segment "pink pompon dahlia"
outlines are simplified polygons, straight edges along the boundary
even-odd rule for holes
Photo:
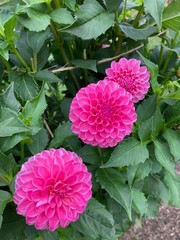
[[[133,125],[137,118],[132,100],[132,95],[123,88],[119,87],[118,83],[113,82],[109,83],[109,81],[104,80],[99,82],[96,84],[91,84],[84,88],[80,89],[71,104],[69,117],[72,122],[72,131],[85,143],[95,146],[97,145],[103,148],[115,146],[119,142],[127,135],[131,133]]]
[[[60,226],[64,228],[72,221],[77,221],[80,215],[85,209],[89,200],[92,195],[91,188],[92,186],[91,181],[91,173],[87,173],[87,167],[82,163],[82,159],[73,152],[67,151],[62,148],[56,149],[45,150],[29,158],[27,162],[23,164],[21,169],[17,176],[15,184],[15,188],[14,201],[17,205],[17,213],[26,217],[27,224],[32,225],[34,224],[36,229],[42,230],[43,229],[48,229],[53,231]]]
[[[116,82],[122,87],[132,94],[133,98],[133,102],[137,102],[140,100],[144,99],[144,95],[147,93],[150,86],[149,80],[150,76],[149,72],[147,70],[146,66],[144,66],[140,67],[141,61],[137,60],[133,58],[128,60],[126,58],[122,58],[117,62],[113,61],[110,68],[106,69],[106,73],[107,75],[104,80],[108,80]]]

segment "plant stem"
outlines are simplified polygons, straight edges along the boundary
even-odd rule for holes
[[[126,12],[127,0],[124,0],[124,7],[123,18],[123,22],[125,22]]]
[[[166,70],[171,57],[173,52],[172,51],[168,51],[168,55],[165,62],[162,72],[162,74],[163,76]]]
[[[159,55],[158,63],[159,69],[162,63],[163,53],[163,49],[164,51],[162,44],[161,47]]]
[[[132,25],[133,27],[136,26],[137,22],[138,23],[141,16],[144,10],[144,5],[143,2],[138,13],[136,16],[136,17],[133,22]]]
[[[8,72],[12,72],[12,68],[8,61],[6,60],[2,57],[1,58],[2,60],[7,69]]]
[[[29,73],[31,70],[30,68],[20,54],[17,49],[13,46],[13,51],[16,55],[20,61]]]

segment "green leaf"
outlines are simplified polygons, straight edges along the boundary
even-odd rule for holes
[[[148,68],[148,69],[150,72],[151,77],[150,80],[151,86],[153,90],[153,92],[157,94],[160,88],[160,86],[157,80],[159,72],[158,65],[155,64],[149,60],[145,58],[142,54],[138,53]]]
[[[34,155],[40,152],[45,149],[46,146],[49,140],[48,137],[47,131],[43,128],[41,130],[31,137],[32,141],[32,143],[27,145],[29,146],[28,147],[31,153]]]
[[[50,23],[50,16],[47,14],[39,11],[35,9],[28,7],[30,8],[23,8],[23,13],[27,13],[28,16],[27,16],[23,14],[22,16],[22,14],[18,16],[18,19],[22,25],[29,29],[31,31],[39,32],[45,30],[48,26]]]
[[[114,221],[112,216],[105,208],[105,206],[100,203],[96,200],[92,198],[89,202],[85,212],[82,213],[78,221],[74,223],[71,223],[72,227],[82,233],[86,236],[94,239],[98,239],[98,238],[102,239],[111,238],[115,233],[114,225]]]
[[[95,60],[89,60],[78,59],[71,61],[72,64],[76,66],[81,68],[86,69],[93,70],[91,71],[97,72],[97,61]]]
[[[59,228],[58,230],[60,238],[60,240],[84,240],[84,239],[81,234],[70,226],[69,226],[65,228]]]
[[[134,188],[132,190],[132,206],[140,216],[143,216],[147,211],[147,201],[146,197],[145,197],[143,192],[141,192],[138,190]]]
[[[45,41],[49,36],[50,32],[48,27],[46,31],[36,32],[29,31],[27,35],[29,45],[35,53],[38,53],[42,47]]]
[[[76,0],[64,0],[64,4],[69,8],[74,11],[75,11]]]
[[[30,119],[30,126],[35,127],[35,129],[33,129],[33,133],[34,135],[37,131],[36,127],[39,128],[41,128],[42,115],[44,112],[47,106],[45,97],[44,93],[43,88],[42,89],[39,94],[39,95],[29,101],[27,101],[25,106],[22,112],[22,117],[27,120]]]
[[[100,157],[98,153],[98,149],[99,148],[88,145],[83,146],[85,147],[79,148],[81,149],[77,152],[79,156],[83,159],[83,162],[88,163],[94,165],[98,164],[100,161]]]
[[[152,196],[153,196],[157,199],[166,203],[168,203],[169,197],[169,193],[167,187],[165,185],[158,177],[154,176],[149,176],[145,179],[144,186],[144,191],[147,195]]]
[[[37,81],[42,81],[50,83],[59,82],[61,82],[61,79],[60,79],[54,74],[46,69],[45,70],[39,71],[33,74],[32,73],[33,78]]]
[[[169,191],[170,195],[169,204],[175,205],[176,207],[180,207],[180,176],[176,176],[176,177],[173,176],[168,173],[166,173],[165,176],[164,180],[166,185],[168,186]]]
[[[164,11],[162,17],[162,21],[163,27],[172,29],[172,30],[176,31],[180,31],[180,8],[179,1],[177,0],[175,0],[171,2]]]
[[[167,120],[167,126],[173,126],[175,124],[179,124],[180,120],[180,101],[178,101],[172,106],[168,106],[168,108],[167,108],[165,113],[165,117]]]
[[[147,148],[145,144],[131,137],[125,140],[118,144],[118,145],[113,152],[108,162],[102,166],[101,165],[102,168],[113,167],[122,167],[131,165],[135,165],[139,163],[143,162],[149,157],[149,153]]]
[[[75,21],[71,14],[72,13],[67,10],[68,9],[63,8],[60,8],[56,9],[50,13],[51,19],[55,22],[61,24],[66,24],[64,25],[71,24]]]
[[[10,108],[11,110],[18,111],[20,106],[20,105],[15,96],[14,91],[14,83],[11,83],[7,89],[1,94],[0,95],[0,107],[6,108]]]
[[[71,123],[69,122],[67,122],[63,124],[61,126],[61,123],[55,131],[55,136],[52,140],[50,144],[50,148],[56,148],[60,146],[63,142],[65,140],[70,137],[74,136],[74,135],[71,130]]]
[[[15,36],[16,36],[14,32],[14,30],[16,26],[17,22],[17,18],[15,16],[11,18],[4,24],[5,31],[4,32],[6,37],[6,41],[9,42],[13,40],[14,40]]]
[[[8,204],[5,209],[4,211],[3,218],[3,222],[2,227],[0,231],[0,239],[3,240],[22,240],[26,239],[24,234],[25,226],[26,228],[25,218],[17,214],[15,207],[13,204]]]
[[[158,162],[169,172],[173,175],[175,176],[174,165],[171,161],[172,157],[172,156],[168,147],[164,144],[157,140],[155,142],[154,140],[155,154],[156,157]]]
[[[143,163],[141,163],[137,165],[129,166],[127,170],[128,184],[129,182],[130,186],[132,186],[134,182],[134,181],[138,180],[142,180],[149,175],[150,172],[152,167],[152,163],[149,159],[147,160]]]
[[[112,214],[115,222],[115,230],[120,233],[118,234],[120,235],[125,232],[129,229],[132,223],[129,219],[129,218],[126,211],[119,203],[109,196],[109,194],[106,194],[106,198],[107,206],[108,211]]]
[[[44,240],[59,240],[59,236],[57,232],[58,231],[51,232],[47,230],[42,230],[44,231],[38,231],[40,237]]]
[[[138,107],[136,113],[137,111],[138,118],[136,122],[136,124],[139,124],[150,118],[154,113],[156,109],[157,103],[157,99],[155,95],[151,95],[151,96],[143,101]]]
[[[141,123],[141,124],[138,130],[138,134],[141,141],[145,142],[147,140],[152,140],[156,138],[158,136],[159,132],[165,124],[165,122],[159,109],[157,109],[154,114],[153,114],[151,118],[148,119]]]
[[[1,138],[0,145],[0,150],[3,152],[5,152],[12,148],[22,140],[24,136],[23,133],[16,133],[18,134],[13,134],[12,136]]]
[[[72,102],[72,98],[67,98],[65,97],[60,104],[60,106],[63,116],[65,119],[66,120],[68,121],[69,120],[69,116],[70,106]]]
[[[5,183],[7,184],[5,185],[9,185],[11,180],[12,180],[13,173],[13,169],[14,171],[16,167],[16,164],[14,160],[12,158],[8,157],[0,151],[0,181],[4,182]]]
[[[5,208],[8,202],[12,199],[12,195],[8,192],[6,191],[0,190],[0,215],[2,215]],[[0,225],[0,230],[1,228],[1,223]]]
[[[163,133],[163,136],[166,140],[168,142],[171,153],[174,157],[175,161],[178,161],[180,158],[180,134],[173,130],[169,129],[165,129]]]
[[[109,12],[113,12],[117,11],[119,7],[122,2],[122,0],[105,0],[105,3],[107,8]]]
[[[121,29],[125,34],[127,38],[128,37],[136,41],[140,40],[144,40],[148,38],[150,36],[156,32],[157,32],[157,28],[153,26],[151,26],[141,29],[137,29],[135,28],[131,25],[127,23],[122,23],[119,25]]]
[[[6,137],[11,136],[16,133],[25,132],[27,132],[31,130],[26,126],[23,123],[13,111],[7,108],[0,108],[0,137]]]
[[[116,200],[118,203],[122,205],[125,210],[126,210],[130,220],[131,220],[131,211],[132,197],[132,193],[130,188],[126,185],[124,180],[120,172],[119,172],[114,169],[109,168],[107,169],[99,169],[97,172],[97,179],[100,183],[102,188],[106,190],[112,198]]]
[[[150,1],[146,0],[144,2],[146,10],[149,12],[156,22],[159,28],[163,27],[162,26],[162,14],[164,6],[167,1],[168,0],[154,0]]]
[[[37,86],[32,77],[31,77],[27,74],[25,74],[21,75],[15,72],[13,72],[9,74],[10,81],[14,81],[14,88],[19,97],[24,101],[30,100],[31,99],[37,95]]]
[[[153,198],[149,198],[147,203],[148,205],[147,209],[147,213],[146,213],[145,217],[153,219],[151,218],[157,218],[158,214],[159,206],[160,208],[160,203],[158,202]]]
[[[114,25],[114,13],[110,13],[106,12],[104,8],[95,0],[85,0],[84,4],[80,6],[79,10],[76,12],[76,16],[77,20],[72,26],[62,31],[67,32],[73,34],[85,40],[95,38],[95,39],[102,34],[108,29],[112,26]]]

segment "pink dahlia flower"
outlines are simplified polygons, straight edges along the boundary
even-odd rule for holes
[[[69,117],[72,122],[72,131],[84,142],[93,146],[97,145],[103,148],[115,146],[119,142],[127,135],[131,133],[133,125],[137,118],[132,100],[132,95],[123,88],[119,87],[119,86],[116,82],[112,82],[109,85],[109,81],[104,80],[99,82],[96,84],[91,84],[86,87],[81,89],[77,94],[73,100],[70,108],[70,112]]]
[[[149,80],[150,76],[150,75],[145,66],[140,67],[141,61],[137,60],[133,58],[128,60],[126,58],[122,58],[117,62],[113,61],[111,64],[111,68],[106,69],[107,78],[106,76],[104,80],[108,80],[116,82],[122,87],[132,94],[133,98],[133,102],[138,102],[138,101],[143,99],[145,94],[147,93],[150,86]]]
[[[26,217],[26,222],[30,225],[34,224],[37,230],[48,229],[53,231],[60,226],[64,228],[72,221],[77,221],[80,215],[85,209],[88,202],[92,195],[91,188],[92,186],[91,181],[91,173],[87,173],[87,167],[82,163],[82,159],[73,152],[67,151],[62,148],[56,149],[45,150],[30,158],[27,162],[23,164],[21,169],[17,176],[15,184],[15,188],[14,201],[17,205],[17,213]]]

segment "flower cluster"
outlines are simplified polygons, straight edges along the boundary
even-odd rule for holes
[[[88,202],[92,195],[91,188],[92,186],[91,181],[91,173],[87,173],[87,167],[82,163],[82,159],[73,152],[67,151],[61,147],[60,149],[56,149],[45,150],[30,158],[27,162],[23,164],[21,169],[17,176],[15,184],[15,188],[14,201],[17,205],[17,213],[26,217],[26,222],[30,225],[34,224],[37,230],[48,229],[53,231],[60,226],[65,227],[72,221],[77,221],[80,215],[85,209]]]
[[[69,117],[72,123],[72,131],[85,143],[94,146],[99,146],[103,148],[116,146],[121,141],[128,135],[131,133],[133,125],[137,118],[133,102],[136,102],[144,98],[144,96],[147,92],[150,85],[148,81],[149,79],[149,73],[146,67],[140,67],[140,61],[135,59],[126,60],[124,57],[117,62],[112,62],[111,68],[106,69],[107,76],[96,84],[91,84],[86,87],[79,90],[71,104]]]

